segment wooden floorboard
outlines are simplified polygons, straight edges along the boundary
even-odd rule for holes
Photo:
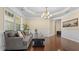
[[[73,39],[62,38],[61,40],[62,46],[65,51],[79,51],[79,42],[75,41],[73,41]],[[74,40],[75,40],[75,39],[74,38]]]
[[[56,36],[52,36],[48,38],[45,38],[45,42],[44,43],[45,47],[32,47],[32,43],[28,49],[28,51],[62,51],[63,50],[61,46],[61,38],[62,37],[58,36],[54,35]]]

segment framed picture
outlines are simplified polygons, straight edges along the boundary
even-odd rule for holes
[[[78,25],[78,18],[74,18],[74,19],[63,22],[63,27],[77,27]]]

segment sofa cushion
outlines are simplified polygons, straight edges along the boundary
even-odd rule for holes
[[[12,33],[8,33],[8,35],[7,33],[8,37],[14,37],[16,35]]]
[[[9,36],[7,37],[19,37],[18,32],[17,33],[15,32],[10,32],[6,34]]]
[[[24,38],[23,33],[22,35],[21,31],[18,31],[18,33],[19,37]]]

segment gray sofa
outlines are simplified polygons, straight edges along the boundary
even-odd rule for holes
[[[32,40],[32,34],[26,35],[24,36],[26,37],[20,37],[17,35],[17,31],[6,31],[4,32],[5,40],[5,50],[27,50]]]

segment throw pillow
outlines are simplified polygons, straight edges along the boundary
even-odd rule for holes
[[[15,37],[19,37],[18,31],[15,35]]]
[[[21,32],[19,30],[18,33],[19,37],[23,38],[23,36]]]

